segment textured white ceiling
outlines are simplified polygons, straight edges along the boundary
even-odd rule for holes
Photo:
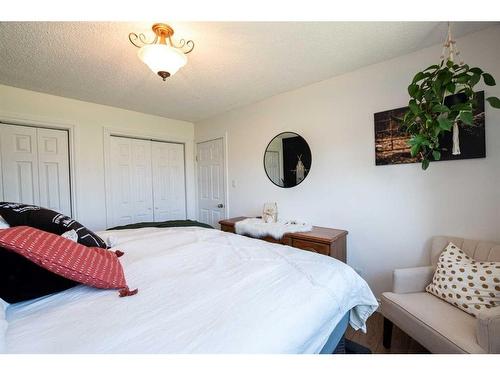
[[[27,89],[193,122],[293,89],[442,42],[446,31],[446,22],[218,22],[169,23],[175,28],[175,37],[195,40],[196,47],[188,56],[188,64],[165,82],[149,70],[136,56],[137,49],[130,44],[128,37],[129,32],[150,32],[151,23],[93,22],[0,22],[0,83]],[[496,23],[463,22],[452,24],[456,37],[491,26]]]

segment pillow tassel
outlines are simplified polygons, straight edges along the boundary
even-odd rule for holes
[[[119,291],[119,297],[125,297],[134,295],[138,293],[138,289],[137,288],[131,291],[128,286]]]

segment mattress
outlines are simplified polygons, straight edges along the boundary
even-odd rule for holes
[[[10,305],[5,312],[8,325],[6,336],[6,352],[11,353],[319,353],[343,316],[350,311],[349,322],[353,328],[365,330],[365,322],[377,307],[377,302],[366,282],[349,266],[330,257],[211,229],[188,227],[182,228],[148,228],[99,232],[103,238],[112,237],[115,247],[125,252],[121,259],[130,288],[140,288],[137,295],[119,299],[117,290],[100,290],[84,286],[79,286],[57,294],[31,301]]]

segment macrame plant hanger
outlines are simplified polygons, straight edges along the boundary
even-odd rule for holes
[[[448,22],[448,30],[447,37],[443,46],[441,57],[442,60],[454,62],[454,58],[459,56],[460,54],[456,46],[456,41],[452,38],[451,27],[450,22]],[[459,128],[456,121],[453,125],[453,140],[452,155],[460,155]],[[460,65],[463,65],[463,61],[460,61]]]

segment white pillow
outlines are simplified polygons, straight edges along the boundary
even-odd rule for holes
[[[71,230],[64,232],[61,236],[74,242],[78,242],[78,235],[76,231],[74,230]]]
[[[0,229],[5,229],[10,228],[10,226],[0,214]]]
[[[450,242],[440,255],[435,273],[432,282],[426,287],[426,291],[442,299],[475,317],[480,312],[500,305],[500,262],[482,261],[477,261],[471,258],[455,245]]]
[[[6,302],[1,299],[0,300],[0,353],[5,353],[6,349],[6,346],[5,337],[8,324],[6,320],[6,316],[5,312],[8,305]]]
[[[111,248],[116,246],[118,242],[118,238],[115,236],[110,235],[110,236],[107,237],[105,241],[107,245]]]

